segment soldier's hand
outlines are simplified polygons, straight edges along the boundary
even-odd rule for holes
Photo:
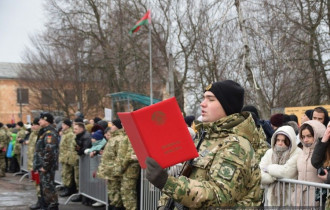
[[[147,167],[146,172],[146,177],[153,185],[161,190],[164,186],[165,185],[168,178],[168,175],[165,169],[164,169],[153,159],[149,157],[147,157],[146,162]]]
[[[41,166],[40,171],[44,173],[45,172],[47,171],[42,167]]]

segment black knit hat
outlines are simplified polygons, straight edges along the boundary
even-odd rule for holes
[[[112,122],[113,126],[114,125],[119,129],[123,128],[122,127],[121,121],[118,119],[114,120]]]
[[[252,105],[247,105],[243,107],[241,111],[244,112],[242,111],[247,111],[251,113],[254,113],[255,116],[253,116],[257,118],[255,119],[259,119],[259,116],[258,111],[256,107]]]
[[[65,124],[70,127],[71,127],[72,123],[70,119],[64,119],[63,122]]]
[[[102,120],[101,118],[97,117],[96,117],[92,120],[94,120],[94,123],[96,123]]]
[[[39,125],[39,120],[41,119],[37,118],[33,118],[35,119],[33,120],[32,125]]]
[[[4,124],[0,122],[0,128],[2,128]]]
[[[195,116],[191,116],[193,115],[184,117],[184,119],[186,123],[190,128],[192,124],[195,119]]]
[[[227,115],[228,116],[235,113],[240,113],[243,106],[244,98],[244,89],[237,83],[231,80],[224,80],[226,81],[216,82],[206,88],[205,91],[208,91],[212,92],[221,104],[224,110]]]
[[[313,110],[311,108],[310,110],[306,110],[305,113],[306,117],[307,116],[311,121],[312,119]]]
[[[96,123],[101,126],[105,129],[108,127],[108,122],[104,120],[101,120]]]
[[[73,121],[75,122],[79,122],[83,123],[83,118],[78,117]]]
[[[41,118],[45,120],[51,124],[53,124],[54,120],[53,114],[52,116],[50,113],[41,113],[40,115],[40,119]]]
[[[17,125],[21,127],[25,126],[24,125],[22,121],[18,121],[20,122],[17,122]]]

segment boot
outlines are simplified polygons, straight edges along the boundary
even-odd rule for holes
[[[59,210],[58,205],[59,204],[54,205],[53,203],[52,205],[48,206],[47,210]]]
[[[40,199],[42,198],[38,197],[38,201],[34,204],[33,204],[28,207],[32,210],[36,209],[40,209],[41,208],[40,201]]]
[[[60,194],[58,195],[61,197],[66,197],[70,195],[71,195],[70,191],[68,187],[64,187],[64,188]]]
[[[73,202],[81,202],[82,200],[82,196],[80,195],[76,195],[70,200]]]

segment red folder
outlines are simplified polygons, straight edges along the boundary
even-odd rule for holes
[[[145,160],[148,156],[153,158],[160,164],[163,169],[176,164],[199,156],[189,132],[175,97],[163,101],[132,112],[126,112],[118,113],[119,118],[120,118],[126,133],[127,134],[139,161],[141,167],[146,168]]]

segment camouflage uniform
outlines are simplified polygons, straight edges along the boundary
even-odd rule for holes
[[[122,174],[118,174],[114,175],[113,171],[118,152],[120,142],[121,142],[125,134],[123,130],[124,129],[119,129],[112,133],[111,132],[111,137],[106,145],[102,155],[101,162],[98,168],[97,176],[99,177],[107,180],[108,196],[109,194],[110,205],[117,207],[121,207],[123,206],[122,199],[120,193],[121,182]]]
[[[72,130],[72,128],[68,128],[68,129],[62,132],[63,133],[61,138],[60,147],[59,157],[59,161],[62,165],[61,178],[62,176],[62,182],[64,186],[69,188],[73,185],[72,181],[74,177],[74,168],[75,162],[72,163],[70,156],[77,156],[75,150],[75,145],[74,147],[75,141],[75,135]]]
[[[32,171],[33,169],[33,158],[34,156],[36,143],[39,131],[40,130],[35,130],[37,131],[32,131],[29,137],[28,150],[27,154],[28,162],[27,167],[28,171]],[[36,192],[38,197],[40,197],[40,185],[38,184],[36,184]]]
[[[251,145],[258,145],[253,141],[259,141],[256,127],[252,118],[248,113],[238,114],[230,115],[215,122],[202,124],[198,127],[204,127],[206,134],[199,150],[199,157],[193,161],[192,171],[188,178],[180,175],[177,179],[170,175],[162,191],[163,194],[159,202],[159,206],[164,206],[168,197],[172,197],[177,202],[191,209],[207,209],[211,207],[257,206],[261,205],[261,198],[262,194],[260,188],[261,177],[257,159],[256,159],[254,149]]]
[[[136,155],[126,134],[125,137],[121,140],[119,148],[116,162],[117,164],[114,169],[114,174],[122,174],[121,186],[120,191],[124,207],[127,209],[133,210],[137,209],[137,196],[136,187],[139,176],[140,168],[137,158],[131,158]]]
[[[4,177],[5,176],[6,164],[5,160],[6,152],[1,150],[3,150],[6,149],[10,140],[10,138],[8,137],[6,129],[3,127],[1,127],[0,130],[0,177]]]
[[[21,166],[21,150],[22,144],[18,141],[24,139],[26,135],[25,131],[27,131],[23,128],[20,128],[17,134],[16,139],[16,143],[14,149],[14,153],[18,162],[19,166]]]
[[[55,184],[54,180],[55,176],[55,172],[58,168],[58,135],[55,129],[50,125],[41,129],[39,133],[36,145],[35,154],[33,165],[34,171],[39,171],[40,177],[40,184],[41,196],[42,200],[41,204],[43,207],[50,208],[58,206],[58,198],[57,194],[55,190]],[[44,172],[40,171],[42,167],[46,171]]]

